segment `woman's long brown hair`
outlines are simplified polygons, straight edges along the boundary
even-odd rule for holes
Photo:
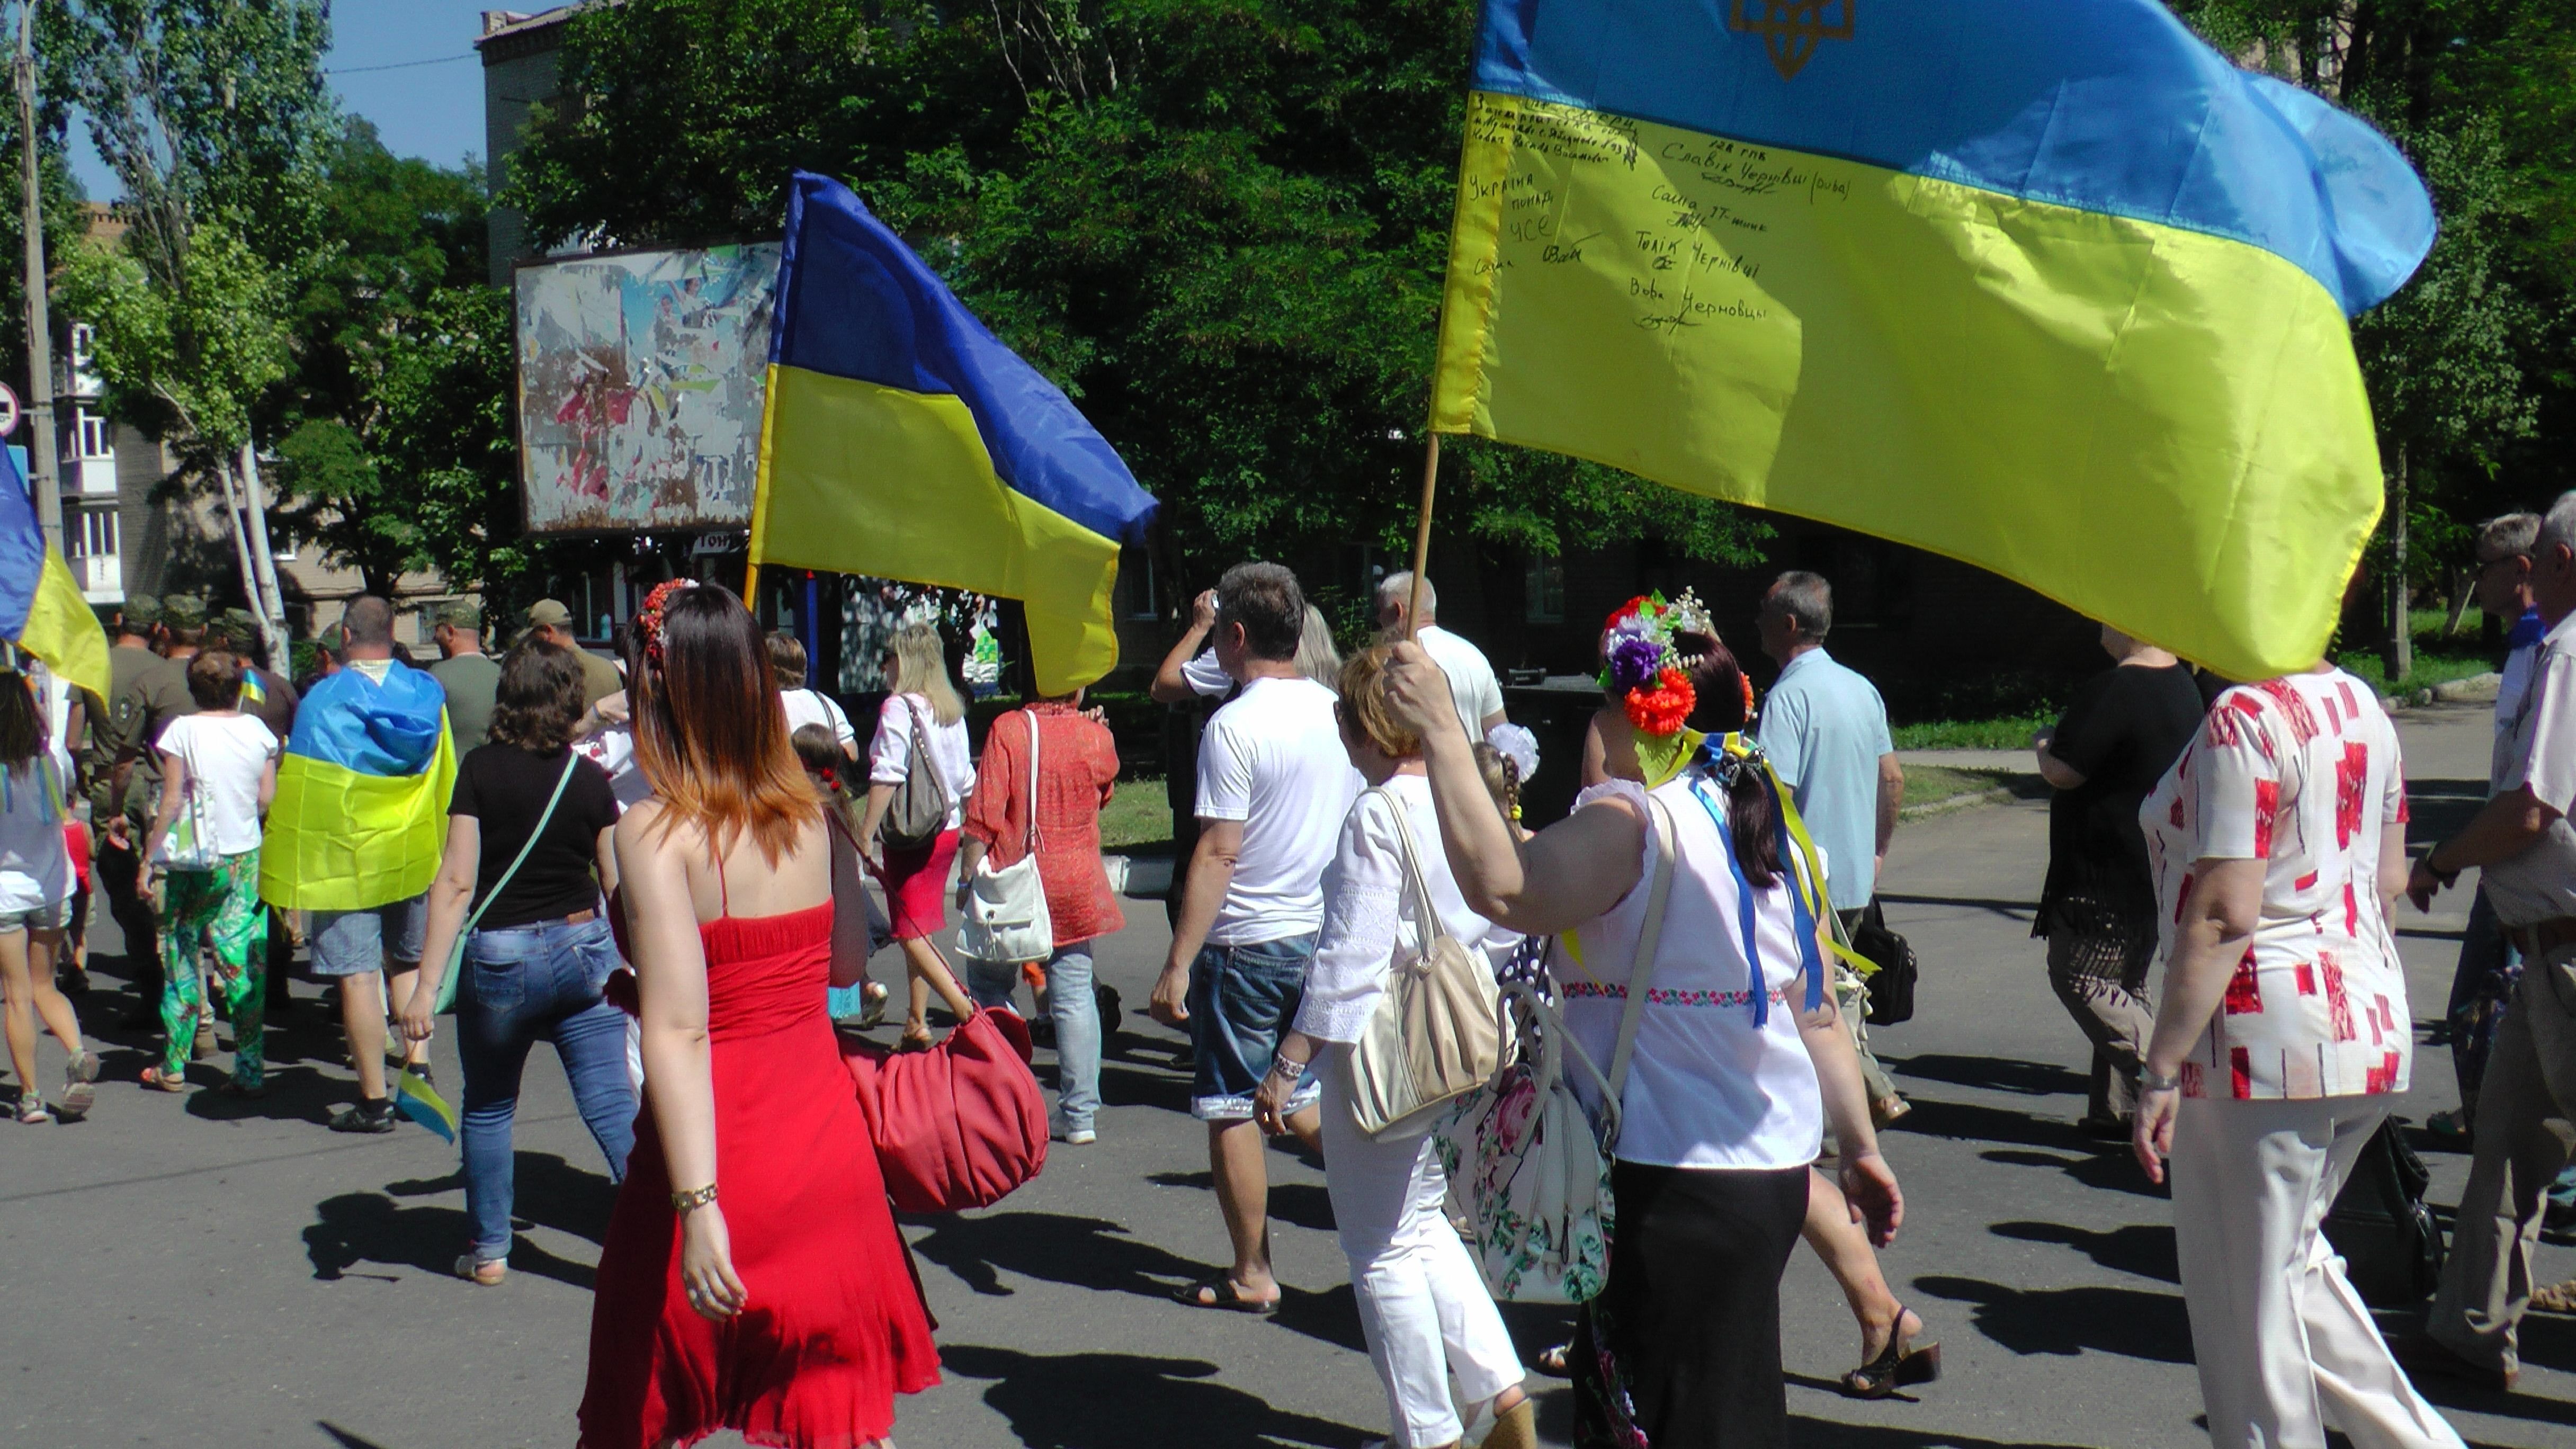
[[[636,628],[629,639],[629,703],[638,761],[672,819],[697,826],[719,855],[746,831],[773,867],[819,813],[822,802],[792,749],[762,632],[737,595],[718,585],[702,585],[669,594],[658,631]]]

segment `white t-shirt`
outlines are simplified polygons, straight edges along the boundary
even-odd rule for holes
[[[2494,788],[2499,795],[2528,785],[2539,801],[2561,812],[2541,837],[2512,858],[2484,868],[2480,881],[2501,923],[2516,928],[2559,917],[2576,916],[2576,828],[2566,812],[2576,809],[2576,613],[2551,628],[2533,662],[2529,687],[2514,716]]]
[[[1427,777],[1397,774],[1380,790],[1361,793],[1342,823],[1336,854],[1322,877],[1324,918],[1294,1029],[1323,1041],[1357,1042],[1381,1003],[1392,972],[1419,959],[1418,907],[1407,879],[1395,811],[1403,810],[1432,906],[1446,932],[1472,953],[1491,948],[1493,935],[1509,936],[1467,907],[1448,864]]]
[[[855,732],[845,713],[836,701],[818,691],[808,688],[782,690],[781,699],[789,733],[808,725],[822,725],[831,728],[835,742],[847,753],[855,748]]]
[[[69,898],[76,884],[64,834],[62,773],[50,753],[36,756],[25,769],[0,770],[0,911],[15,912],[34,910]]]
[[[1738,888],[1727,839],[1691,787],[1700,772],[1688,770],[1652,793],[1672,819],[1677,856],[1649,989],[1624,1090],[1617,1158],[1639,1164],[1697,1169],[1776,1170],[1810,1164],[1821,1149],[1823,1112],[1819,1081],[1796,1023],[1807,992],[1793,885],[1785,876],[1754,894],[1754,945],[1767,998],[1764,1021],[1754,1019]],[[1638,882],[1616,906],[1574,933],[1577,952],[1561,952],[1553,967],[1569,1029],[1601,1072],[1610,1071],[1658,856],[1654,831],[1646,830]],[[1613,794],[1644,807],[1646,792],[1636,781],[1610,780],[1581,793],[1576,809]],[[1587,1103],[1598,1093],[1588,1074],[1570,1066],[1566,1075]]]
[[[200,714],[176,717],[165,726],[155,746],[161,755],[183,760],[191,783],[180,807],[184,814],[189,796],[194,796],[202,838],[218,855],[237,855],[260,847],[262,836],[258,792],[268,764],[279,752],[279,741],[263,722],[244,714]]]
[[[1233,690],[1235,683],[1219,663],[1215,650],[1210,646],[1182,666],[1181,673],[1185,682],[1195,693],[1208,698],[1221,698]]]
[[[1462,637],[1432,624],[1424,624],[1416,634],[1417,642],[1446,675],[1460,717],[1470,741],[1483,741],[1486,733],[1485,719],[1504,712],[1504,703],[1497,676],[1481,650]]]
[[[631,723],[617,721],[573,743],[571,749],[590,760],[608,776],[621,813],[653,795],[653,785],[641,770],[634,744]]]
[[[976,776],[964,719],[945,725],[937,723],[929,701],[920,694],[890,695],[881,706],[880,719],[870,749],[870,780],[872,784],[902,785],[910,768],[912,724],[916,718],[928,746],[932,768],[947,791],[950,803],[946,829],[961,828],[966,798],[973,792]]]
[[[1255,679],[1209,720],[1198,757],[1197,815],[1203,820],[1242,821],[1243,839],[1229,886],[1206,942],[1219,946],[1252,945],[1316,932],[1322,920],[1322,874],[1336,852],[1343,821],[1363,784],[1340,739],[1331,691],[1303,677]]]

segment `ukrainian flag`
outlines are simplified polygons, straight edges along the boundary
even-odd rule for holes
[[[260,895],[264,902],[283,909],[347,911],[387,904],[421,894],[435,876],[445,844],[448,807],[456,762],[439,684],[425,672],[393,662],[380,684],[354,664],[326,677],[302,700],[278,773],[278,784],[264,835]]]
[[[751,562],[906,579],[1024,600],[1038,689],[1054,695],[1091,683],[1117,663],[1111,599],[1120,545],[1142,543],[1156,505],[1112,449],[1057,388],[1001,344],[846,186],[798,171],[790,194],[774,321],[758,485],[750,538]]]
[[[452,1143],[457,1139],[457,1116],[450,1106],[428,1081],[421,1077],[415,1067],[406,1064],[400,1072],[391,1092],[393,1108],[398,1112]]]
[[[2435,225],[2423,184],[2385,138],[2305,91],[2235,68],[2153,0],[1974,0],[1859,6],[1855,0],[1487,0],[1476,66],[1446,287],[1431,426],[1590,458],[1683,490],[1839,524],[1978,564],[2233,678],[2261,678],[2313,664],[2334,628],[2340,589],[2377,521],[2384,483],[2346,320],[2397,290],[2429,250]]]
[[[105,700],[112,687],[105,632],[59,552],[45,541],[28,485],[10,449],[0,448],[0,636],[41,661],[57,676]]]

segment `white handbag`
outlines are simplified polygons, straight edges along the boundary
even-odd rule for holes
[[[1672,824],[1661,803],[1648,799],[1659,852],[1612,1064],[1606,1077],[1568,1030],[1562,1017],[1534,983],[1514,980],[1499,989],[1505,1029],[1521,1037],[1520,1058],[1497,1073],[1490,1090],[1469,1099],[1465,1109],[1434,1139],[1450,1181],[1450,1196],[1488,1286],[1499,1301],[1571,1304],[1589,1301],[1605,1286],[1616,1219],[1609,1170],[1619,1130],[1621,1096],[1648,993],[1674,869]],[[1569,1054],[1601,1090],[1598,1116],[1586,1111],[1562,1072]]]
[[[956,943],[962,956],[995,964],[1048,960],[1054,949],[1052,922],[1038,863],[1039,720],[1033,711],[1022,711],[1029,732],[1030,784],[1027,804],[1029,824],[1026,853],[1011,865],[995,869],[990,852],[979,859],[968,883],[963,922]]]
[[[1492,967],[1481,952],[1470,951],[1446,931],[1429,888],[1403,803],[1381,787],[1367,793],[1382,797],[1395,822],[1415,921],[1418,955],[1392,970],[1385,992],[1347,1059],[1352,1117],[1362,1131],[1374,1137],[1421,1127],[1422,1119],[1485,1085],[1505,1063],[1508,1041],[1499,1012],[1500,992]]]
[[[152,862],[170,870],[213,871],[223,859],[215,848],[204,820],[201,801],[206,785],[193,762],[193,756],[184,743],[179,753],[185,777],[181,808],[155,848]]]

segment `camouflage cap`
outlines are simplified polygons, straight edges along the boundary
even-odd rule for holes
[[[439,607],[433,614],[434,622],[461,630],[481,631],[483,625],[483,609],[479,603],[468,600],[454,600]]]
[[[162,601],[161,622],[173,628],[195,628],[203,626],[207,619],[205,604],[199,596],[182,594],[168,596]]]
[[[161,621],[162,605],[157,597],[146,594],[128,594],[121,606],[122,617],[126,625],[138,631],[148,630]]]
[[[322,631],[316,637],[316,643],[322,650],[335,656],[344,653],[346,648],[346,640],[345,631],[340,624],[335,623]]]
[[[570,627],[573,621],[571,613],[566,605],[555,599],[540,599],[526,609],[523,616],[524,624],[530,628],[547,627]]]

